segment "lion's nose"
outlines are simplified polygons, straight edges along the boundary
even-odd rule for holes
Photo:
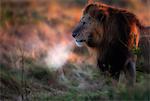
[[[73,30],[72,35],[74,38],[78,35],[82,28],[81,26],[78,26]]]
[[[72,35],[74,37],[78,34],[73,32]]]

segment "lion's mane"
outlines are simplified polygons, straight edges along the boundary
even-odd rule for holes
[[[95,49],[97,53],[97,59],[98,67],[103,71],[109,71],[110,74],[113,75],[119,74],[122,69],[123,71],[123,67],[128,59],[133,59],[134,62],[134,54],[132,53],[132,49],[138,47],[139,40],[140,34],[140,30],[144,28],[144,26],[142,25],[134,14],[128,11],[123,9],[117,8],[100,3],[91,3],[93,4],[88,4],[85,8],[83,12],[84,16],[85,14],[89,14],[98,21],[96,22],[102,25],[96,28],[99,29],[103,28],[103,32],[98,32],[94,34],[97,36],[96,43],[92,42],[90,43],[89,41],[89,47],[94,48],[96,48]],[[102,38],[98,37],[100,36],[104,36]],[[103,34],[104,35],[99,35],[99,34]]]

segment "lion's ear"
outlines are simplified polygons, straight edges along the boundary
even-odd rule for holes
[[[99,8],[97,5],[98,4],[91,4],[87,6],[84,11],[84,14],[88,14],[92,17],[98,20],[101,20],[107,17],[108,13],[107,15],[107,11],[104,10]]]
[[[89,12],[90,16],[100,21],[105,20],[108,14],[104,11],[99,9],[95,9],[91,12]]]
[[[97,7],[96,8],[95,4],[91,4],[87,5],[87,6],[84,10],[84,14],[86,14],[94,11]]]

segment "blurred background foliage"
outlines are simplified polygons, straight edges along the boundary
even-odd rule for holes
[[[44,61],[50,51],[54,49],[53,47],[57,46],[58,44],[62,44],[65,48],[73,39],[71,36],[71,32],[72,30],[79,20],[82,14],[82,10],[87,2],[86,0],[1,0],[0,3],[0,70],[0,100],[3,101],[96,101],[121,100],[146,101],[150,101],[150,89],[149,85],[150,75],[142,72],[137,72],[137,82],[134,88],[129,88],[125,86],[125,82],[124,75],[121,76],[118,86],[116,86],[111,78],[102,76],[98,69],[93,63],[93,59],[88,52],[86,47],[78,48],[73,44],[71,52],[68,57],[67,62],[63,65],[58,70],[54,71],[50,67],[46,65],[45,61]],[[111,5],[127,9],[132,12],[135,13],[140,20],[144,25],[150,25],[150,0],[95,0]],[[56,58],[58,55],[56,53]]]

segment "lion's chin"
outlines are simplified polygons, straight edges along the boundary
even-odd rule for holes
[[[78,47],[80,47],[84,46],[84,42],[80,42],[76,41],[75,42]]]

